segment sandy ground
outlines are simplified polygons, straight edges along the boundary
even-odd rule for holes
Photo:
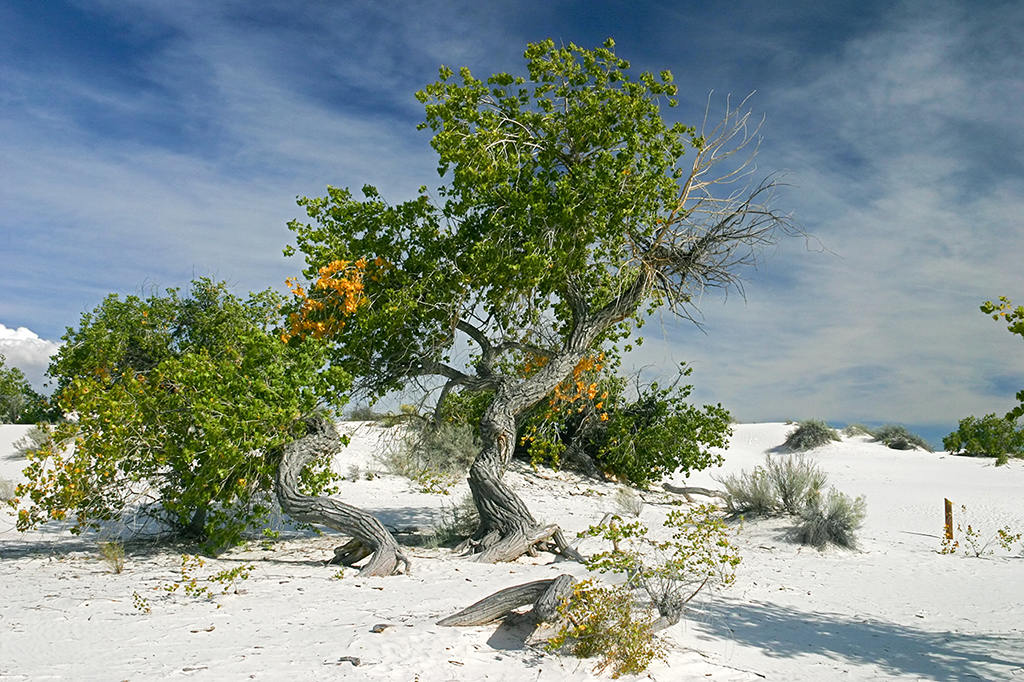
[[[124,572],[114,575],[99,555],[96,536],[74,537],[56,525],[25,534],[15,531],[10,510],[0,511],[0,680],[267,680],[526,681],[595,679],[593,662],[549,655],[523,645],[523,632],[510,627],[444,628],[434,622],[501,588],[568,572],[583,578],[586,568],[545,555],[511,564],[483,565],[441,549],[410,548],[413,573],[387,578],[358,578],[356,570],[325,565],[340,537],[290,531],[269,548],[255,542],[188,571],[216,595],[209,599],[166,590],[180,579],[183,547],[130,543]],[[1024,556],[1017,545],[1009,554],[991,542],[992,554],[980,557],[940,554],[944,497],[955,501],[958,522],[969,523],[989,538],[1003,525],[1024,532],[1024,462],[996,468],[990,460],[950,457],[943,453],[901,452],[855,437],[812,452],[839,491],[866,497],[868,513],[857,551],[831,549],[823,553],[789,542],[787,520],[746,521],[736,537],[744,559],[735,585],[702,601],[681,623],[665,632],[671,654],[652,665],[647,676],[656,680],[1024,680]],[[374,455],[381,448],[376,432],[363,428],[336,461],[339,472],[361,474],[343,485],[341,499],[371,510],[392,526],[430,528],[467,490],[461,483],[448,496],[422,493],[409,480],[389,474],[366,476],[383,468]],[[592,484],[568,474],[517,469],[506,476],[540,520],[559,523],[571,534],[599,521],[605,511],[617,511],[615,484]],[[737,425],[722,468],[691,475],[686,484],[720,488],[714,478],[762,463],[765,451],[782,443],[789,425]],[[4,426],[0,428],[0,478],[17,479],[25,462],[14,457],[11,445],[27,427]],[[642,519],[657,528],[668,509],[666,494],[647,493]],[[210,575],[251,564],[253,570],[224,594]]]

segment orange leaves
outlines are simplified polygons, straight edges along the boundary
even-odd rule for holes
[[[317,339],[335,334],[345,326],[344,318],[354,313],[366,300],[364,293],[363,279],[367,264],[365,259],[361,258],[354,262],[337,260],[319,268],[317,278],[309,292],[299,284],[295,278],[287,278],[286,283],[292,293],[300,302],[298,311],[289,315],[289,330],[281,335],[284,343],[293,337],[303,338],[310,335]],[[379,268],[381,259],[377,258],[374,262]]]

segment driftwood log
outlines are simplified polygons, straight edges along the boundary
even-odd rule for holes
[[[401,552],[395,539],[379,520],[363,510],[326,496],[315,497],[304,494],[300,489],[300,475],[305,466],[320,455],[340,451],[341,440],[333,424],[323,416],[306,418],[307,432],[305,436],[285,445],[275,481],[275,491],[282,510],[297,521],[326,526],[350,536],[353,540],[335,550],[334,563],[352,565],[370,556],[369,561],[360,568],[360,575],[375,576],[387,576],[398,572],[401,563],[408,573],[411,564]]]
[[[437,621],[438,626],[471,626],[484,625],[498,619],[523,606],[533,603],[532,614],[536,623],[554,622],[558,616],[558,605],[571,593],[577,579],[568,574],[561,574],[557,578],[536,581],[503,589],[477,602],[457,613]]]
[[[675,494],[683,495],[688,502],[693,502],[692,495],[699,495],[709,497],[716,497],[722,499],[727,499],[727,495],[725,492],[699,487],[690,486],[682,487],[677,486],[667,483],[663,483],[663,488],[668,492]]]

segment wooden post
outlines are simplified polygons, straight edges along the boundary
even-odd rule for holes
[[[953,507],[952,503],[949,499],[945,499],[945,533],[946,539],[951,540],[954,538],[953,531]]]

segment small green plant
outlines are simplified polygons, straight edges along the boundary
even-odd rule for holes
[[[611,549],[594,555],[586,562],[590,571],[620,573],[626,576],[625,583],[608,587],[589,580],[577,584],[572,595],[560,607],[562,624],[547,646],[553,651],[565,648],[579,657],[601,656],[595,672],[611,667],[613,677],[643,672],[654,658],[664,654],[664,644],[654,635],[657,629],[678,622],[687,604],[701,591],[732,584],[741,559],[730,541],[730,532],[712,505],[701,505],[688,510],[673,510],[667,515],[664,525],[673,532],[670,541],[656,541],[649,538],[647,526],[637,520],[626,524],[617,515],[581,533],[579,537],[599,537],[611,543]],[[648,601],[640,604],[636,597],[638,592],[647,596]]]
[[[184,593],[189,596],[204,599],[212,599],[215,595],[215,591],[205,584],[201,584],[196,572],[205,567],[205,560],[197,555],[182,555],[180,569],[180,579],[163,587],[164,591],[172,593],[181,588]],[[238,592],[235,582],[239,580],[247,580],[255,565],[251,564],[242,564],[231,569],[227,569],[214,574],[206,578],[205,582],[219,584],[221,587],[220,594],[227,594],[234,587],[234,593]],[[218,603],[217,608],[222,608]]]
[[[795,531],[796,539],[803,544],[812,546],[822,550],[830,544],[852,549],[856,547],[856,530],[862,525],[866,512],[866,504],[863,496],[853,499],[831,487],[824,499],[821,495],[813,497],[801,514],[801,521]]]
[[[279,531],[273,530],[269,528],[264,528],[261,532],[261,537],[259,543],[260,548],[266,550],[271,550],[280,539],[281,535]]]
[[[800,452],[818,448],[840,439],[836,431],[821,420],[805,420],[798,423],[796,428],[788,434],[783,447],[791,451]]]
[[[616,493],[615,501],[619,509],[624,513],[630,516],[639,517],[644,507],[644,501],[636,491],[628,487],[620,487]]]
[[[345,569],[340,569],[330,576],[329,579],[334,580],[343,580],[345,577]]]
[[[132,600],[134,609],[146,614],[151,613],[151,608],[149,600],[141,596],[137,591],[133,591]]]
[[[588,579],[575,584],[572,595],[560,605],[559,614],[566,624],[547,643],[548,650],[553,652],[565,649],[575,656],[582,658],[601,656],[593,673],[600,673],[610,666],[613,679],[625,674],[639,674],[645,671],[655,657],[664,658],[666,651],[665,644],[654,635],[652,625],[655,619],[652,610],[636,608],[631,590],[621,587],[609,587]]]
[[[16,500],[16,489],[17,485],[15,481],[7,478],[0,478],[0,502],[10,502]]]
[[[103,560],[114,574],[118,574],[122,573],[125,563],[125,553],[123,544],[117,541],[108,541],[106,542],[100,542],[98,546]]]
[[[963,551],[964,555],[977,558],[995,553],[990,547],[994,541],[1007,552],[1011,552],[1014,544],[1021,542],[1024,533],[1015,533],[1008,524],[990,535],[971,524],[962,522],[957,524],[957,531],[964,540]],[[941,554],[955,554],[961,546],[959,541],[953,541],[948,538],[944,537],[940,550]],[[968,511],[966,505],[961,505],[960,509],[961,517],[968,518]]]
[[[920,449],[929,452],[933,452],[931,445],[921,437],[908,431],[904,426],[896,424],[888,424],[875,429],[871,434],[875,440],[883,443],[891,449],[903,450]]]

